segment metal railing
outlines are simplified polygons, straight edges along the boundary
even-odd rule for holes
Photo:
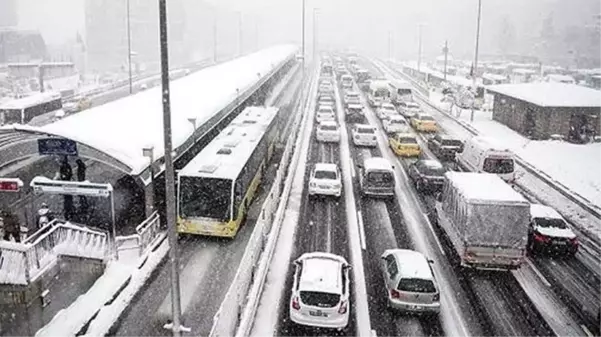
[[[117,236],[115,240],[115,247],[118,257],[123,257],[125,252],[135,250],[137,251],[137,256],[143,256],[153,244],[162,232],[160,226],[160,215],[155,210],[149,217],[136,227],[136,233],[128,236]]]
[[[55,220],[43,227],[22,243],[0,241],[0,284],[17,284],[26,285],[33,281],[55,262],[59,255],[63,255],[105,260],[108,252],[108,235],[102,232],[89,229],[75,225]]]

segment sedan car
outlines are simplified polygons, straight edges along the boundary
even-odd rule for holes
[[[570,255],[575,255],[578,250],[579,244],[578,238],[567,224],[564,218],[554,209],[548,206],[537,204],[531,204],[531,220],[529,228],[528,248],[532,253],[541,252],[546,252],[554,254],[560,253]]]
[[[340,129],[335,121],[323,121],[318,124],[316,131],[316,140],[322,142],[334,142],[336,143],[340,141]]]
[[[419,157],[421,154],[421,148],[418,143],[416,136],[412,134],[404,133],[398,133],[389,137],[389,144],[394,153],[399,156],[406,157]]]
[[[392,115],[388,118],[383,120],[382,124],[384,129],[386,133],[391,134],[391,133],[406,132],[409,130],[409,125],[405,119],[405,118],[399,115]]]
[[[381,267],[385,283],[388,304],[389,308],[394,309],[411,312],[433,313],[436,314],[440,311],[440,292],[431,265],[432,261],[427,259],[422,253],[415,251],[404,249],[391,249],[385,251],[381,257]]]
[[[377,117],[381,120],[385,119],[392,115],[398,114],[395,107],[390,103],[382,103],[382,105],[377,109],[376,113]]]
[[[316,110],[315,117],[317,122],[328,121],[334,121],[335,119],[335,114],[332,108],[328,106],[319,106],[317,112]]]
[[[402,101],[403,102],[400,102],[398,106],[400,114],[409,119],[416,115],[416,114],[420,112],[420,108],[419,103]]]
[[[418,192],[433,192],[440,191],[444,183],[444,175],[446,170],[440,162],[436,160],[427,160],[419,160],[409,166],[408,173],[411,180],[414,184]]]
[[[340,197],[342,193],[342,186],[341,175],[338,167],[336,164],[328,163],[316,163],[311,173],[309,181],[309,196],[315,196],[315,195]]]
[[[342,330],[348,325],[350,306],[350,294],[349,265],[343,257],[328,253],[315,252],[303,254],[294,262],[295,270],[290,302],[290,318],[292,322],[301,325]]]
[[[411,119],[411,125],[416,131],[423,132],[436,132],[438,128],[435,119],[431,116],[427,114],[422,113],[418,113],[413,117]]]

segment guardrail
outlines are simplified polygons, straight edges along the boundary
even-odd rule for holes
[[[601,219],[601,209],[594,205],[588,200],[577,193],[573,191],[563,184],[555,180],[547,174],[532,165],[516,154],[516,162],[528,172],[536,177],[579,206],[584,209],[596,218]],[[410,80],[418,89],[420,95],[420,99],[433,108],[451,118],[457,122],[469,132],[474,135],[478,135],[479,131],[472,126],[465,122],[457,119],[456,117],[430,102],[429,97],[421,93],[422,90],[429,94],[428,89],[423,87],[421,83],[417,81],[409,75],[389,67],[390,70]]]
[[[281,204],[286,204],[279,198],[287,198],[287,193],[283,192],[286,187],[285,181],[300,129],[298,126],[304,114],[295,114],[293,127],[294,133],[287,143],[282,156],[273,184],[265,201],[260,214],[250,238],[236,274],[214,318],[210,336],[222,336],[247,335],[258,303],[258,299],[261,289],[251,289],[251,285],[263,284],[268,266],[258,265],[259,259],[263,254],[273,255],[274,242],[277,237],[282,221],[283,212]],[[296,103],[305,102],[304,98]]]
[[[68,223],[63,223],[55,220],[48,224],[22,243],[0,241],[0,283],[26,285],[33,281],[39,276],[61,255],[65,255],[105,260],[108,252],[108,234],[101,232],[95,231]]]

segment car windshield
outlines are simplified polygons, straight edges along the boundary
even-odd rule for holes
[[[357,128],[357,133],[368,134],[375,134],[373,133],[375,132],[373,128],[358,127],[360,128]]]
[[[442,176],[445,174],[446,170],[445,168],[441,166],[427,165],[421,165],[420,164],[419,169],[421,173],[427,176]]]
[[[371,183],[377,186],[388,186],[395,181],[391,172],[381,171],[372,171],[374,172],[369,172],[367,176],[367,180]]]
[[[453,139],[442,139],[441,145],[444,146],[452,146],[461,147],[462,145],[462,141]]]
[[[301,291],[300,296],[301,302],[307,305],[319,307],[324,308],[331,308],[337,306],[340,301],[340,295],[332,293],[325,292],[311,291]]]
[[[407,103],[407,108],[412,109],[419,109],[419,105],[415,103]]]
[[[505,159],[489,158],[485,158],[483,165],[483,171],[485,172],[499,174],[503,174],[512,173],[514,170],[514,159]]]
[[[545,228],[556,228],[565,229],[568,227],[563,219],[551,218],[535,218],[535,223],[539,226]]]
[[[321,170],[317,170],[316,172],[315,170],[314,178],[317,179],[321,179],[336,180],[337,178],[337,173],[334,171]]]
[[[390,122],[392,124],[407,125],[407,123],[404,119],[400,119],[394,118],[396,119],[391,119]]]
[[[320,129],[326,131],[334,131],[338,130],[337,126],[335,125],[320,125]]]
[[[334,112],[330,109],[326,108],[320,108],[319,111],[320,114],[331,114]]]
[[[406,144],[417,144],[417,140],[413,137],[400,137],[399,139],[399,143]]]
[[[401,291],[419,293],[435,293],[436,289],[434,284],[431,280],[416,278],[402,278],[398,284],[397,289]]]

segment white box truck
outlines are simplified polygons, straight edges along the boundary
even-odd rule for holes
[[[485,173],[459,172],[447,172],[444,187],[436,202],[436,218],[439,226],[447,236],[459,256],[461,266],[479,269],[506,270],[519,268],[525,258],[530,214],[530,204],[525,198],[514,190],[497,175]]]

